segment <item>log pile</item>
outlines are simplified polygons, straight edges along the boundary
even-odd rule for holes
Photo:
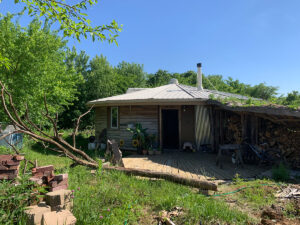
[[[21,161],[24,160],[24,156],[16,155],[0,155],[0,180],[11,180],[15,179],[18,175],[20,164]]]
[[[291,167],[300,169],[300,130],[290,129],[282,125],[280,125],[267,121],[264,126],[265,129],[262,129],[259,133],[259,142],[261,147],[267,150],[268,149],[280,150],[281,154],[286,160],[290,165]]]
[[[49,187],[50,191],[65,190],[68,188],[68,174],[66,174],[54,175],[54,169],[53,165],[48,165],[50,166],[36,167],[32,169],[32,174],[33,176],[29,179],[34,182],[35,182],[40,185],[47,187]]]
[[[233,114],[230,117],[229,115],[227,121],[226,119],[226,123],[225,127],[229,130],[226,133],[226,138],[225,136],[226,141],[225,142],[229,144],[241,144],[242,142],[242,127],[241,120],[240,116]]]
[[[258,117],[260,122],[259,122],[257,143],[251,143],[252,137],[245,137],[247,142],[253,144],[257,145],[264,150],[268,150],[268,153],[274,153],[274,157],[279,151],[283,159],[293,168],[300,169],[300,128],[295,129],[288,125],[278,124],[264,118],[260,118]],[[225,143],[233,143],[238,144],[242,143],[243,139],[243,131],[241,118],[238,114],[232,114],[227,117],[225,122],[227,131],[225,137]],[[251,123],[247,123],[249,124],[247,128],[251,131],[253,124]]]

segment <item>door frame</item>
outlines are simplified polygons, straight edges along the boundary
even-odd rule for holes
[[[164,150],[163,149],[163,145],[162,128],[162,110],[174,109],[178,111],[178,136],[179,136],[178,150],[180,150],[182,145],[181,140],[181,108],[183,108],[179,105],[180,106],[159,106],[159,129],[160,145],[160,149]]]

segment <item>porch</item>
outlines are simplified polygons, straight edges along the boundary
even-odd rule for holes
[[[194,153],[190,152],[174,151],[172,152],[168,152],[161,155],[152,155],[154,156],[146,155],[147,156],[139,155],[134,155],[128,156],[123,158],[125,168],[132,168],[137,169],[152,170],[152,171],[169,173],[187,178],[194,178],[202,180],[206,180],[210,181],[217,180],[231,180],[237,174],[239,174],[241,178],[253,178],[270,168],[262,166],[252,165],[244,165],[244,168],[237,168],[231,161],[228,157],[222,159],[223,167],[222,169],[216,166],[216,154],[210,153],[196,152]]]

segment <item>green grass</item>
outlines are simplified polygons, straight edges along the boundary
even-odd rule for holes
[[[275,203],[276,199],[275,194],[278,187],[278,184],[274,183],[274,181],[268,180],[267,179],[261,180],[259,179],[251,181],[246,181],[237,177],[236,177],[234,181],[234,184],[230,186],[230,189],[235,190],[245,187],[248,187],[236,193],[231,196],[232,198],[238,200],[239,203],[243,205],[244,204],[248,204],[246,205],[253,209],[258,209]]]
[[[80,166],[69,171],[70,183],[70,187],[75,190],[74,206],[74,213],[80,224],[122,224],[126,221],[130,224],[141,224],[145,216],[149,218],[151,214],[158,215],[161,210],[170,210],[175,207],[182,207],[185,214],[180,218],[173,219],[181,224],[199,224],[201,220],[203,225],[213,222],[236,224],[244,224],[249,220],[248,216],[236,210],[231,209],[222,201],[211,199],[199,194],[195,193],[188,187],[160,180],[138,179],[119,172],[104,172],[97,175],[93,175],[85,168]],[[99,218],[103,215],[103,219]]]
[[[247,224],[254,221],[247,214],[233,208],[229,208],[226,202],[221,199],[217,199],[209,198],[200,194],[196,193],[194,189],[162,180],[157,180],[141,179],[118,172],[101,171],[96,174],[91,174],[90,169],[80,166],[74,168],[70,168],[71,160],[64,157],[60,157],[56,154],[42,149],[40,145],[37,145],[30,141],[26,141],[22,152],[25,153],[26,158],[33,161],[37,158],[39,166],[51,164],[55,166],[56,174],[61,173],[69,173],[69,187],[74,190],[74,208],[73,212],[77,219],[79,224],[125,224],[126,220],[128,224],[151,224],[155,221],[154,217],[159,215],[162,210],[170,210],[176,207],[182,207],[184,213],[177,218],[172,218],[176,224],[199,224],[201,220],[201,224]],[[86,141],[84,135],[82,141],[77,141],[84,147]],[[9,220],[7,224],[13,224]]]

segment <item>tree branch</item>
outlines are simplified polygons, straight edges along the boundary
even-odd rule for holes
[[[94,105],[92,105],[88,111],[78,117],[78,118],[75,125],[72,136],[73,136],[73,147],[76,148],[76,137],[79,127],[81,118],[82,118],[89,113],[91,113],[89,112],[93,109]]]
[[[95,160],[90,157],[83,151],[74,147],[59,136],[58,133],[57,123],[58,119],[58,115],[57,113],[55,121],[49,114],[48,106],[47,105],[46,96],[44,96],[44,103],[46,112],[47,113],[43,115],[52,123],[54,131],[54,137],[51,137],[44,132],[34,123],[30,120],[28,107],[26,107],[25,119],[35,130],[30,129],[21,119],[18,112],[14,106],[12,97],[9,92],[5,90],[4,84],[0,80],[0,84],[2,87],[1,95],[2,103],[5,112],[13,124],[18,130],[9,134],[2,136],[0,140],[16,132],[26,134],[33,138],[36,141],[41,142],[49,149],[56,152],[63,153],[74,161],[81,165],[89,166],[90,167],[97,168],[98,164]],[[11,108],[17,119],[13,117],[6,104],[5,95],[9,95],[9,101]],[[91,109],[80,116],[77,120],[78,124],[77,129],[75,127],[75,135],[78,129],[81,118],[91,111]],[[54,145],[57,148],[47,147],[45,144]],[[78,153],[81,157],[77,156]],[[15,147],[14,150],[18,150]]]

